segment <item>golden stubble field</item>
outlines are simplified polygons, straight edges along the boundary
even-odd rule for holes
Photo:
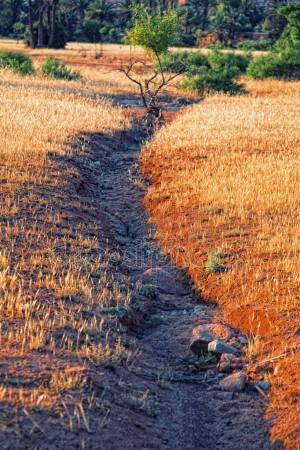
[[[23,77],[11,76],[11,86],[0,85],[0,182],[0,292],[1,296],[0,315],[0,362],[1,368],[0,401],[5,407],[1,414],[1,433],[21,438],[23,430],[14,421],[22,421],[22,416],[31,418],[31,428],[40,430],[31,414],[48,410],[71,432],[81,427],[89,431],[88,408],[94,408],[92,396],[87,404],[87,373],[94,364],[113,364],[120,359],[130,357],[129,350],[123,348],[119,334],[114,333],[115,320],[104,313],[105,308],[128,305],[131,292],[121,293],[111,254],[107,252],[101,221],[98,217],[98,206],[89,194],[89,182],[95,168],[89,149],[89,134],[96,133],[109,136],[129,127],[130,123],[124,111],[103,100],[90,100],[79,95],[34,89]],[[2,79],[10,75],[1,72]]]
[[[273,439],[284,439],[287,448],[294,449],[299,437],[299,357],[299,310],[300,288],[299,255],[300,193],[300,83],[265,81],[261,82],[248,82],[247,87],[251,95],[238,97],[213,96],[181,113],[173,123],[159,132],[152,142],[145,146],[142,156],[143,171],[152,181],[145,203],[151,214],[151,220],[157,228],[157,237],[162,247],[176,263],[188,272],[202,296],[207,299],[217,301],[228,321],[249,335],[250,343],[247,353],[249,376],[255,379],[266,379],[272,384],[268,414],[273,423],[271,434]]]

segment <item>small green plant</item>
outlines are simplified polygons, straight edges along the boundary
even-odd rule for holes
[[[148,323],[149,326],[154,328],[157,327],[163,323],[164,323],[164,319],[162,315],[160,314],[154,314],[149,318]]]
[[[68,69],[65,64],[61,63],[58,59],[54,58],[50,57],[52,58],[48,58],[41,68],[42,74],[45,76],[54,78],[58,79],[62,79],[70,81],[79,79],[81,75],[77,72],[73,72]]]
[[[142,286],[140,290],[141,295],[142,295],[149,298],[154,299],[157,297],[158,293],[158,288],[156,285],[150,284],[146,284]]]
[[[112,307],[104,308],[103,311],[104,312],[112,316],[116,316],[124,314],[127,310],[125,307],[118,306],[114,306]]]
[[[8,68],[21,75],[29,75],[34,73],[34,69],[32,61],[27,55],[21,52],[0,51],[0,68]]]
[[[214,251],[210,253],[205,267],[206,270],[209,274],[221,272],[224,270],[224,266],[220,263],[222,262],[221,253],[218,251]]]

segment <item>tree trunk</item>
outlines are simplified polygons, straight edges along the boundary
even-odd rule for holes
[[[43,47],[44,41],[43,36],[44,32],[43,23],[43,15],[44,9],[43,0],[39,0],[38,5],[38,40],[37,45],[39,48]]]
[[[58,0],[53,0],[52,3],[51,13],[50,16],[50,28],[48,46],[49,48],[53,47],[55,35],[56,17],[56,12],[57,8]]]
[[[33,49],[36,45],[34,33],[33,20],[33,15],[32,0],[28,0],[28,16],[29,24],[30,38],[31,42],[30,44]]]
[[[47,26],[48,36],[48,40],[49,42],[49,37],[51,25],[51,7],[49,3],[47,5]]]

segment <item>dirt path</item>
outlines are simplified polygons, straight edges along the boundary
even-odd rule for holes
[[[242,393],[223,392],[219,388],[220,375],[207,364],[201,369],[196,369],[196,359],[188,348],[192,329],[204,319],[220,317],[220,311],[212,305],[206,305],[196,296],[182,273],[172,265],[165,256],[160,253],[153,238],[153,231],[147,223],[148,217],[142,205],[144,192],[138,168],[139,151],[146,136],[141,126],[136,123],[131,130],[124,132],[119,138],[119,146],[113,151],[103,151],[103,140],[95,135],[91,144],[99,156],[101,171],[99,198],[115,247],[122,255],[122,269],[133,281],[139,278],[146,269],[158,266],[168,271],[176,281],[180,294],[160,293],[157,299],[149,301],[145,308],[145,315],[137,300],[133,307],[136,311],[137,323],[133,318],[128,327],[136,333],[136,344],[140,354],[128,378],[130,383],[148,392],[148,399],[144,406],[146,413],[142,419],[135,424],[130,423],[130,416],[120,423],[115,437],[106,429],[107,440],[104,449],[201,449],[248,450],[282,448],[278,445],[271,445],[268,436],[268,427],[264,419],[264,405],[258,393],[249,387]],[[146,316],[147,321],[143,325],[139,318]]]

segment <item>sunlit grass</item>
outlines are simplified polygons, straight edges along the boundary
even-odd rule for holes
[[[109,306],[118,306],[126,308],[130,300],[130,292],[122,293],[119,287],[118,275],[112,273],[107,250],[100,245],[101,220],[96,218],[98,205],[84,193],[80,194],[77,187],[89,183],[89,178],[94,172],[93,159],[89,149],[89,134],[111,135],[129,127],[129,121],[122,108],[115,108],[105,100],[95,100],[57,89],[58,85],[45,79],[19,77],[3,70],[0,75],[5,83],[0,86],[0,163],[0,241],[1,245],[0,262],[0,329],[1,361],[13,356],[16,362],[6,377],[0,393],[0,401],[26,408],[28,415],[31,408],[48,407],[52,409],[63,394],[82,390],[85,385],[86,364],[115,364],[121,359],[128,360],[131,351],[124,349],[120,337],[114,334],[114,321],[103,311]],[[47,364],[40,355],[52,359],[53,370],[45,369]],[[41,90],[35,88],[35,83],[42,83],[45,89]],[[32,369],[39,364],[42,370],[37,373]],[[19,384],[13,383],[15,376],[20,378]],[[25,372],[26,360],[30,368]],[[79,413],[83,422],[84,411]]]
[[[247,86],[252,95],[239,97],[213,96],[183,113],[169,126],[159,132],[152,142],[146,145],[142,157],[145,174],[154,180],[146,198],[146,205],[151,212],[152,221],[157,227],[157,237],[165,251],[171,254],[174,261],[188,271],[202,295],[217,300],[222,307],[229,321],[235,326],[255,337],[248,352],[249,357],[260,360],[271,358],[288,350],[289,356],[285,357],[286,370],[284,376],[272,376],[272,393],[269,411],[276,414],[277,419],[272,431],[274,438],[288,438],[283,424],[289,420],[292,428],[296,410],[285,411],[288,403],[293,401],[297,388],[293,381],[300,372],[294,350],[299,344],[297,333],[299,322],[299,274],[300,148],[300,83],[267,81],[260,83],[248,82]],[[207,262],[216,248],[222,248],[224,271],[207,270]]]

